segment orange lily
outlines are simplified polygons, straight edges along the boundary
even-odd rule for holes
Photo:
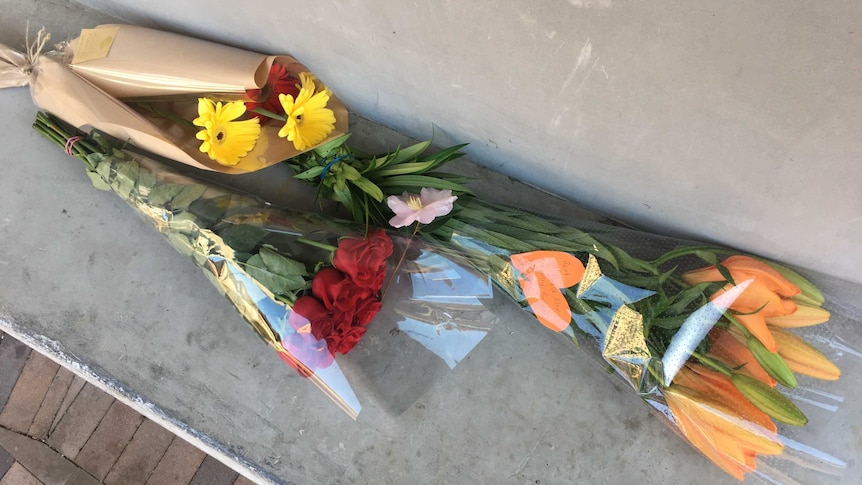
[[[773,429],[765,427],[738,412],[735,407],[746,400],[729,394],[707,394],[675,383],[664,390],[667,404],[679,429],[688,440],[718,466],[739,480],[744,479],[745,473],[756,470],[755,458],[758,454],[775,455],[783,452],[783,446]],[[726,405],[732,400],[734,407]]]
[[[736,255],[726,259],[721,263],[729,272],[735,283],[749,282],[745,290],[728,308],[736,312],[733,316],[771,352],[776,352],[778,347],[767,325],[767,319],[776,320],[780,326],[797,326],[820,319],[817,323],[822,323],[823,313],[829,314],[824,310],[813,310],[805,305],[797,305],[791,298],[801,293],[801,289],[764,262],[747,256]],[[705,282],[720,282],[726,280],[715,265],[685,273],[682,277],[686,282],[693,285]],[[733,287],[729,284],[712,295],[711,299],[715,299]]]
[[[778,352],[792,370],[797,373],[824,380],[836,380],[840,378],[841,373],[840,369],[818,350],[811,346],[798,336],[786,331],[773,327],[772,332],[778,344]]]
[[[737,255],[726,258],[721,265],[727,268],[736,283],[752,278],[761,283],[769,290],[785,298],[789,298],[801,293],[801,289],[789,281],[767,264],[759,260],[747,256]],[[711,266],[697,270],[692,271],[683,276],[686,282],[693,285],[702,282],[724,281],[725,279],[718,270],[716,266]]]
[[[673,382],[691,389],[711,398],[729,408],[734,410],[746,420],[751,421],[774,433],[778,430],[769,416],[755,406],[738,390],[729,377],[699,364],[690,362],[675,377]]]
[[[745,344],[735,339],[727,330],[719,328],[715,328],[709,333],[710,343],[710,350],[708,356],[716,358],[732,368],[740,367],[736,372],[748,375],[774,388],[778,382],[768,374],[756,360]]]

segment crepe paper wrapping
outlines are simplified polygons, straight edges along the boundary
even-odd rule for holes
[[[200,142],[194,137],[199,128],[133,108],[126,100],[146,101],[189,122],[197,117],[197,96],[210,96],[222,99],[244,99],[246,90],[259,89],[265,85],[270,68],[276,61],[296,76],[309,70],[294,58],[286,55],[268,56],[193,38],[136,26],[109,24],[82,31],[82,36],[69,42],[64,51],[27,60],[27,56],[0,44],[0,87],[22,86],[29,82],[32,97],[38,107],[63,119],[87,133],[94,129],[130,143],[139,149],[201,169],[233,174],[254,172],[300,154],[290,142],[276,135],[283,124],[276,119],[264,124],[257,146],[235,166],[220,165],[199,150]],[[345,133],[348,126],[348,110],[337,97],[332,95],[327,106],[335,113],[335,129],[323,143]],[[76,59],[76,51],[83,37],[87,51]]]
[[[367,228],[317,215],[277,209],[252,196],[240,194],[179,173],[163,163],[120,149],[109,149],[84,156],[89,175],[100,187],[114,191],[157,229],[180,252],[190,257],[237,309],[261,339],[310,380],[353,419],[360,413],[362,396],[374,391],[404,402],[412,398],[395,389],[354,389],[352,374],[380,373],[392,363],[383,344],[363,341],[349,354],[320,364],[314,352],[326,351],[326,342],[308,334],[300,340],[291,338],[304,330],[293,328],[291,302],[310,289],[285,282],[293,274],[283,274],[273,269],[254,266],[255,255],[288,258],[312,272],[321,264],[327,265],[332,252],[320,246],[338,246],[341,236],[361,237]],[[476,346],[491,329],[496,318],[483,303],[493,297],[490,279],[415,241],[409,242],[392,232],[398,257],[403,250],[407,256],[393,286],[384,308],[367,327],[377,343],[387,338],[390,348],[407,349],[411,354],[399,356],[415,363],[423,359],[420,348],[428,351],[425,365],[414,366],[413,372],[426,372],[436,364],[450,370]],[[386,385],[415,381],[409,373],[410,365],[397,364],[409,374]],[[343,357],[354,363],[346,370],[338,363]],[[401,338],[389,332],[392,327],[402,329]],[[293,352],[280,344],[290,338]],[[404,339],[416,340],[416,345],[405,345]],[[394,320],[390,326],[378,322],[388,319]],[[86,136],[81,144],[93,143]]]

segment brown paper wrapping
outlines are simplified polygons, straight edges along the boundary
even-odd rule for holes
[[[155,154],[202,169],[234,174],[253,172],[299,154],[291,142],[276,135],[283,123],[272,119],[262,125],[261,135],[255,148],[235,166],[221,166],[199,150],[200,142],[194,137],[198,128],[154,115],[125,103],[123,99],[164,99],[156,106],[190,121],[197,117],[196,97],[209,95],[221,98],[241,99],[248,89],[260,89],[265,85],[271,65],[277,61],[295,75],[309,70],[291,56],[268,56],[184,36],[135,26],[111,24],[83,30],[80,36],[69,43],[63,61],[43,55],[37,60],[30,82],[34,102],[41,108],[52,113],[85,131],[97,129]],[[346,132],[348,125],[347,109],[337,97],[331,96],[328,106],[336,116],[335,129],[328,139],[332,139]]]

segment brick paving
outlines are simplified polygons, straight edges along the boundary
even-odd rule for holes
[[[206,454],[70,372],[9,336],[0,332],[0,485],[253,485],[253,483]]]

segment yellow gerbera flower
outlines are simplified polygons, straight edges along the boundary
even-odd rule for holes
[[[308,73],[300,73],[301,87],[295,100],[292,95],[280,94],[279,98],[287,117],[285,124],[277,134],[281,137],[285,137],[292,142],[297,150],[303,151],[311,148],[323,141],[334,130],[335,118],[333,111],[326,107],[330,97],[330,91],[325,89],[315,94],[315,85],[314,78]]]
[[[224,103],[220,102],[216,103],[206,98],[199,98],[198,112],[199,117],[192,121],[194,125],[204,128],[197,133],[196,138],[202,141],[199,151],[207,153],[210,158],[223,165],[232,166],[237,164],[247,153],[253,149],[260,135],[261,131],[259,120],[255,118],[241,121],[234,121],[245,113],[246,109],[243,101],[237,101]]]

